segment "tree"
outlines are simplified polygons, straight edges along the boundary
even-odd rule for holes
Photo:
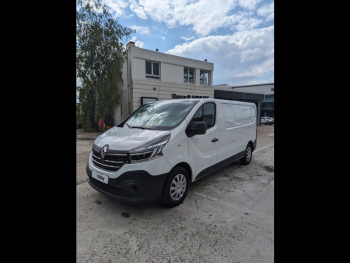
[[[122,69],[126,57],[121,40],[131,29],[121,26],[112,16],[109,10],[102,0],[77,0],[76,21],[76,63],[77,75],[81,80],[81,84],[77,89],[79,92],[79,101],[81,102],[82,122],[84,129],[93,128],[98,129],[98,120],[103,117],[107,111],[111,113],[114,106],[119,106],[119,99],[118,86],[123,82],[121,69]]]

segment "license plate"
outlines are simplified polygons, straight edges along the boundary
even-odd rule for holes
[[[105,175],[100,174],[94,171],[92,171],[92,177],[106,184],[108,184],[108,177]]]

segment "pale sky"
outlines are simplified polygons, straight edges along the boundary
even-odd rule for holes
[[[131,35],[128,40],[132,39],[138,47],[153,50],[157,48],[162,52],[199,60],[205,60],[214,63],[213,84],[228,84],[233,86],[266,83],[274,82],[274,2],[269,0],[154,0],[104,0],[121,25],[136,29],[136,33]],[[125,37],[122,42],[125,44]]]
[[[274,2],[269,0],[146,0],[105,0],[113,15],[122,26],[136,29],[136,33],[131,35],[127,41],[133,40],[138,47],[153,50],[166,53],[198,60],[205,60],[214,63],[213,84],[227,84],[234,86],[274,82]],[[121,41],[126,44],[125,36]]]

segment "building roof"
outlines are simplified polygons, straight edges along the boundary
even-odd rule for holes
[[[230,86],[233,88],[247,87],[256,86],[263,86],[270,85],[274,85],[274,83],[262,83],[264,84],[259,84],[249,85],[235,86]]]
[[[132,49],[131,56],[137,58],[145,59],[147,60],[151,60],[168,63],[169,64],[182,65],[188,67],[196,68],[200,69],[213,71],[214,69],[214,63],[202,60],[193,59],[179,56],[165,53],[157,51],[136,47],[134,42],[130,41],[129,41],[127,45],[127,50]]]
[[[257,86],[261,86],[274,85],[274,83],[263,83],[261,84],[246,85],[236,86],[232,86],[228,84],[221,84],[213,85],[214,87],[217,86],[226,86],[227,88],[230,87],[233,89],[234,88],[248,87]]]

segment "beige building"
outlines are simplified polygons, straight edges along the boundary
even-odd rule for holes
[[[122,70],[122,75],[124,83],[119,87],[120,101],[120,105],[114,108],[113,116],[115,125],[120,123],[143,104],[155,100],[166,100],[185,97],[188,98],[214,98],[213,77],[214,64],[209,62],[196,60],[153,51],[135,47],[135,43],[131,41],[126,45],[127,55],[127,60]]]

